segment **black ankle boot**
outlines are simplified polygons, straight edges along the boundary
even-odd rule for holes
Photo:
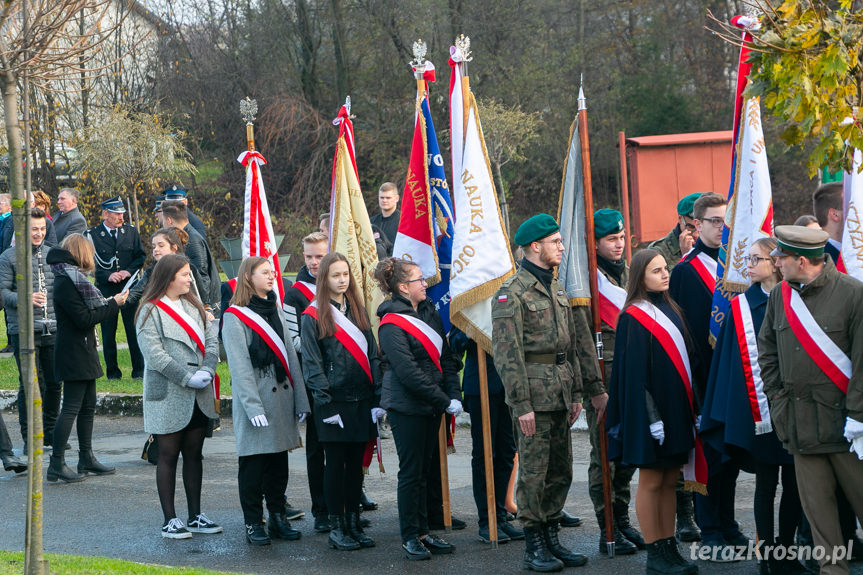
[[[347,527],[347,523],[345,514],[339,515],[330,515],[330,522],[334,527],[329,533],[328,544],[330,548],[341,550],[355,550],[360,549],[360,544],[350,536]]]
[[[677,527],[676,532],[678,537],[681,542],[701,541],[701,533],[695,521],[693,496],[692,492],[684,491],[677,491],[676,495],[677,505],[676,509],[677,521]]]
[[[618,529],[614,529],[614,549],[615,555],[628,555],[635,554],[638,550],[637,546],[624,537]],[[606,535],[606,530],[604,525],[600,527],[599,550],[601,554],[608,554],[608,551]]]
[[[619,509],[615,508],[614,523],[616,528],[626,540],[632,543],[638,550],[644,550],[646,545],[640,532],[631,524],[628,512],[628,509]]]
[[[360,544],[361,547],[368,548],[376,546],[374,540],[364,533],[363,529],[360,523],[359,514],[356,512],[350,512],[346,514],[346,524],[350,537]]]
[[[85,476],[76,473],[66,465],[64,455],[55,455],[51,454],[49,466],[47,473],[47,480],[50,482],[55,482],[59,480],[69,483],[74,482],[79,482],[84,480]]]
[[[680,552],[676,538],[671,537],[658,541],[661,542],[665,541],[665,550],[668,561],[684,568],[684,573],[687,575],[696,575],[699,571],[698,566],[687,560]]]
[[[647,575],[684,575],[688,572],[687,568],[678,564],[670,557],[670,553],[665,538],[651,543],[646,544],[648,555],[647,557],[646,570]]]
[[[375,501],[371,500],[363,488],[361,492],[361,496],[360,503],[363,511],[373,511],[378,509],[378,505]]]
[[[97,475],[107,475],[114,474],[116,471],[115,467],[107,466],[99,462],[93,453],[92,449],[86,449],[88,450],[79,451],[79,459],[77,467],[78,473],[84,475],[90,474]]]
[[[558,524],[551,522],[542,525],[542,531],[547,547],[551,553],[567,567],[579,567],[585,565],[588,560],[586,556],[572,551],[561,544],[558,537]]]
[[[286,540],[298,540],[301,536],[301,532],[293,528],[287,519],[285,514],[275,513],[270,513],[268,524],[269,533],[272,538]]]
[[[539,572],[554,572],[561,571],[564,566],[563,562],[554,556],[548,548],[540,526],[524,527],[526,547],[523,560],[523,568]]]
[[[4,470],[9,471],[14,471],[17,475],[28,470],[27,464],[23,462],[12,454],[7,455],[0,454],[0,459],[2,462]]]

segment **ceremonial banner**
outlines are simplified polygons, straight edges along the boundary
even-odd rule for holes
[[[450,313],[452,322],[490,354],[492,330],[491,299],[505,280],[516,271],[509,247],[509,242],[500,212],[475,99],[468,86],[464,65],[467,56],[460,47],[453,46],[449,63],[451,67],[450,94],[450,131],[453,171],[453,200],[456,217],[450,279]]]
[[[265,165],[266,161],[258,151],[245,151],[238,157],[238,161],[246,168],[246,177],[244,203],[244,223],[242,241],[243,257],[259,256],[270,260],[273,265],[276,274],[274,288],[280,302],[284,300],[284,287],[282,281],[281,270],[268,205],[260,170],[261,166]]]
[[[863,154],[858,148],[854,152],[854,158],[852,170],[844,174],[844,194],[846,203],[841,252],[841,261],[844,265],[846,273],[863,282],[863,175],[859,172],[863,164]]]
[[[757,239],[773,235],[773,214],[771,186],[758,97],[744,100],[742,95],[752,65],[746,62],[749,52],[748,44],[753,40],[749,31],[758,28],[758,21],[748,17],[737,16],[731,20],[733,24],[744,29],[742,46],[739,59],[734,128],[732,172],[728,195],[728,208],[726,213],[718,262],[710,325],[711,339],[716,337],[729,309],[730,301],[734,296],[745,291],[750,284],[747,267],[749,250]]]
[[[589,273],[585,234],[585,196],[581,148],[579,133],[578,116],[571,126],[568,153],[565,161],[557,214],[564,251],[558,271],[558,277],[566,292],[572,305],[590,305],[590,288]]]
[[[330,250],[343,254],[349,261],[353,280],[362,294],[368,314],[373,326],[377,325],[377,308],[383,297],[373,276],[378,261],[376,245],[364,199],[361,191],[355,157],[354,135],[348,102],[340,111],[333,123],[339,126],[339,133],[333,165],[330,211]]]

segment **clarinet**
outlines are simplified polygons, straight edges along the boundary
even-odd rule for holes
[[[36,321],[36,325],[41,331],[41,335],[50,335],[54,329],[54,322],[49,319],[47,308],[47,283],[45,278],[42,247],[40,246],[37,253],[38,262],[37,267],[37,275],[38,289],[45,297],[45,303],[41,304],[42,312],[42,319]]]

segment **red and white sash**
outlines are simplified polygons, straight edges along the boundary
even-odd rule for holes
[[[404,314],[392,313],[386,313],[381,320],[380,325],[392,324],[402,329],[410,334],[420,342],[438,369],[442,372],[442,368],[440,362],[443,346],[443,339],[433,328],[423,321],[418,318]]]
[[[797,291],[792,288],[787,282],[782,282],[781,286],[785,313],[792,331],[799,341],[808,355],[825,374],[842,392],[847,394],[848,385],[852,374],[852,364],[850,359],[822,329],[814,318]]]
[[[244,324],[255,332],[263,340],[279,359],[283,366],[292,387],[294,384],[290,370],[287,351],[283,340],[261,315],[246,307],[231,305],[223,313],[230,313],[234,315]]]
[[[296,289],[300,291],[310,302],[315,299],[316,289],[316,284],[308,282],[300,281],[296,281],[293,285]]]
[[[599,296],[599,308],[601,320],[612,328],[616,327],[618,316],[624,305],[626,298],[626,290],[618,286],[612,284],[608,278],[602,273],[597,273],[598,288]]]
[[[152,300],[151,302],[180,325],[198,348],[202,355],[206,355],[206,350],[204,342],[205,334],[196,323],[188,321],[179,313],[169,305],[160,300]],[[217,373],[213,378],[215,405],[217,413],[220,412],[220,379]]]
[[[237,278],[235,277],[228,280],[227,279],[227,283],[232,293],[235,293],[237,284]]]
[[[690,263],[695,269],[707,288],[712,293],[715,291],[718,262],[703,252],[699,252],[696,256],[691,259]]]
[[[334,319],[336,330],[334,336],[347,350],[354,359],[362,368],[368,377],[371,384],[373,381],[368,353],[368,342],[362,331],[351,321],[334,306],[330,304],[332,315]],[[312,301],[309,306],[305,309],[304,313],[318,320],[317,301]]]
[[[683,335],[676,325],[657,307],[645,300],[631,304],[625,311],[631,315],[657,339],[675,367],[684,385],[690,405],[693,421],[693,432],[695,440],[695,445],[689,456],[689,460],[684,468],[684,480],[698,491],[706,490],[708,475],[708,470],[701,440],[695,430],[694,392],[692,386],[691,369]]]
[[[758,362],[757,333],[755,329],[750,307],[746,297],[743,293],[733,298],[730,304],[734,321],[738,346],[740,352],[744,378],[747,389],[756,435],[766,434],[772,431],[768,401],[763,389],[763,383],[760,366]]]

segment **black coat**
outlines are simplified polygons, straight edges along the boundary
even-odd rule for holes
[[[450,333],[450,344],[453,351],[459,357],[465,354],[462,382],[463,391],[465,396],[480,396],[478,353],[476,341],[472,340],[463,332],[454,326]],[[504,395],[504,389],[501,378],[494,365],[493,359],[490,355],[486,355],[486,367],[488,391],[488,395]]]
[[[84,381],[99,379],[103,374],[98,355],[95,327],[112,314],[118,314],[119,308],[114,298],[108,298],[108,305],[91,310],[86,304],[70,278],[64,274],[55,274],[53,295],[57,324],[57,330],[55,348],[55,376],[58,381]],[[77,264],[69,251],[54,247],[49,253],[47,260],[48,264],[59,263]]]
[[[376,436],[375,427],[372,423],[370,409],[380,404],[381,382],[381,368],[374,337],[370,329],[364,332],[373,381],[370,380],[361,366],[335,336],[318,339],[318,322],[307,313],[301,316],[301,334],[303,358],[302,367],[307,389],[314,403],[312,412],[320,441],[365,441]],[[324,424],[322,420],[339,413],[346,428],[342,429],[336,425]],[[349,310],[347,317],[353,322],[353,310]]]
[[[397,313],[417,317],[432,327],[443,339],[443,347],[440,360],[442,371],[439,370],[421,343],[413,336],[395,325],[387,324],[380,327],[378,332],[385,369],[382,386],[381,405],[385,410],[407,415],[440,415],[448,406],[451,399],[461,399],[459,373],[462,365],[449,347],[440,317],[429,299],[420,303],[416,312],[408,300],[398,295],[393,295],[391,300],[385,301],[379,306],[377,313],[381,318],[388,313]]]
[[[118,236],[116,242],[109,234],[102,222],[85,231],[85,236],[89,238],[94,247],[96,254],[96,266],[95,273],[96,285],[106,297],[119,293],[125,285],[126,281],[111,283],[108,279],[112,273],[125,269],[129,274],[133,274],[144,266],[145,255],[138,230],[125,222],[118,230]]]

